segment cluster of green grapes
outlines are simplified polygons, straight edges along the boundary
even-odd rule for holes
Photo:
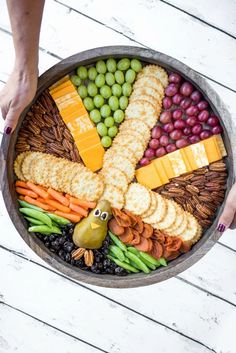
[[[101,60],[97,61],[96,65],[88,68],[81,66],[77,68],[77,75],[72,75],[71,80],[75,86],[77,86],[78,92],[83,101],[85,107],[89,112],[91,120],[96,124],[97,131],[101,137],[101,143],[106,148],[110,147],[112,143],[112,140],[116,135],[118,131],[118,126],[124,119],[124,112],[128,104],[128,98],[132,91],[132,85],[135,80],[137,74],[142,68],[141,62],[136,59],[123,58],[117,62],[114,58],[110,58],[105,61]]]

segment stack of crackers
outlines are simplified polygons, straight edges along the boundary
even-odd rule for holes
[[[201,236],[202,231],[201,227],[194,216],[184,210],[174,201],[166,199],[159,194],[150,190],[141,184],[135,183],[131,183],[125,195],[125,203],[124,208],[133,213],[140,216],[144,222],[150,224],[155,229],[161,230],[161,231],[170,236],[178,236],[185,242],[192,244],[198,241]]]
[[[52,155],[39,152],[28,152],[30,151],[19,154],[14,163],[14,171],[19,179],[25,181],[31,181],[45,187],[50,187],[58,191],[61,191],[73,196],[90,201],[97,201],[103,193],[104,186],[102,178],[99,175],[92,172],[83,165],[79,163],[75,163],[63,158],[58,158]]]

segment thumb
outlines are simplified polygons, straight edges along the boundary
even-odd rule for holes
[[[19,117],[20,113],[21,112],[12,108],[10,108],[6,116],[5,123],[4,132],[8,135],[10,135],[14,130],[17,124]]]

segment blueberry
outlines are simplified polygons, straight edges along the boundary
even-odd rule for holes
[[[63,246],[64,250],[69,253],[74,249],[74,244],[71,242],[66,241]]]
[[[102,270],[103,268],[103,263],[99,262],[98,264],[97,262],[97,269]]]
[[[97,265],[95,264],[91,266],[91,271],[95,273],[96,273],[97,267]]]
[[[58,238],[58,241],[60,245],[64,244],[65,243],[67,238],[65,237],[67,236],[62,236]]]
[[[49,241],[52,242],[55,240],[55,235],[54,234],[50,234],[48,237]]]
[[[105,271],[105,273],[109,274],[113,274],[114,272],[115,271],[111,268],[106,268]]]
[[[104,239],[103,246],[105,248],[107,248],[109,245],[109,241],[105,240]]]
[[[57,251],[58,250],[60,249],[60,245],[58,239],[57,239],[51,242],[51,248]]]
[[[110,259],[106,259],[103,261],[103,265],[105,269],[106,268],[110,267],[111,264],[111,260]]]
[[[63,249],[59,250],[58,254],[60,258],[64,260],[64,257],[65,253]]]
[[[44,243],[49,241],[49,236],[47,234],[45,237],[44,235],[43,241]]]
[[[50,243],[51,242],[47,241],[43,244],[48,248],[50,247]]]
[[[69,253],[65,253],[64,258],[64,259],[66,262],[70,262],[71,260],[71,255]]]
[[[75,265],[79,267],[83,267],[84,265],[84,260],[82,259],[77,260],[75,261]]]

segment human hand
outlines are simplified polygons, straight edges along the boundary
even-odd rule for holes
[[[25,108],[32,100],[36,92],[37,86],[37,78],[38,74],[36,70],[30,71],[26,70],[14,70],[10,76],[4,88],[0,93],[0,105],[2,116],[5,121],[4,133],[9,134],[15,129],[20,115]]]
[[[227,228],[234,229],[236,228],[236,183],[235,183],[229,193],[226,201],[224,209],[219,219],[218,227],[217,228],[220,232],[224,232]]]

